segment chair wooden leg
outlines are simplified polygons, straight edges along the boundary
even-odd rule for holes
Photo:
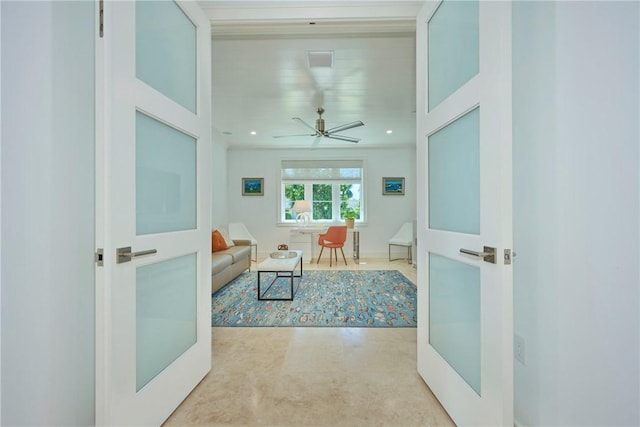
[[[330,249],[330,253],[329,257],[330,261],[330,267],[332,267],[333,253],[332,251],[335,249],[331,248]]]
[[[344,254],[343,248],[340,248],[342,253],[343,259],[345,263],[346,266],[347,264],[346,258]]]
[[[321,251],[319,255],[317,260],[317,264],[319,264],[320,259],[324,249],[324,246],[321,246]]]

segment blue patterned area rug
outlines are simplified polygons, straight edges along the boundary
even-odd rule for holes
[[[303,272],[303,278],[294,280],[294,290],[297,288],[293,301],[258,301],[257,296],[257,271],[245,272],[217,292],[212,297],[212,326],[272,327],[416,327],[417,322],[416,302],[416,286],[397,270],[358,271],[322,270]],[[267,296],[274,297],[289,295],[290,289],[290,280],[281,278],[274,283]],[[264,293],[273,277],[263,273],[261,277],[261,291]]]

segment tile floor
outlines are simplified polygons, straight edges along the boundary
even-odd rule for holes
[[[213,350],[213,367],[211,371],[166,422],[165,426],[435,426],[450,426],[454,424],[416,372],[416,328],[212,328]],[[415,270],[404,261],[364,260],[357,266],[349,259],[349,265],[337,267],[344,269],[398,269],[415,283]],[[305,269],[328,269],[328,259],[319,264],[305,264]]]

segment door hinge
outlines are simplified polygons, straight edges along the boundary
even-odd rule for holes
[[[103,248],[98,248],[96,251],[95,255],[95,259],[96,265],[100,267],[104,266],[104,252]]]
[[[104,0],[99,0],[99,37],[102,38],[104,37]]]

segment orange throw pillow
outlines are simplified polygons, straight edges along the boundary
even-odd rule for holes
[[[212,252],[220,251],[228,248],[223,236],[222,235],[218,230],[214,230],[212,233]]]

